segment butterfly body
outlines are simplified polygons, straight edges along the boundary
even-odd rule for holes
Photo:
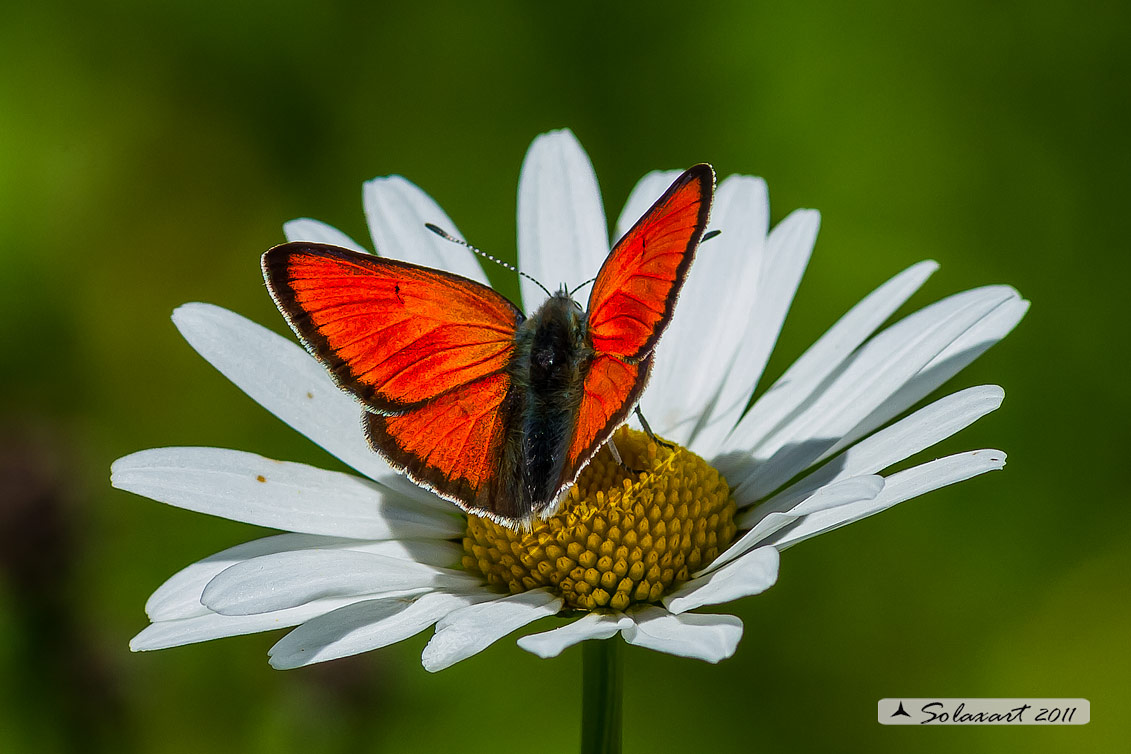
[[[527,499],[519,504],[533,507],[557,494],[557,488],[567,456],[571,430],[583,399],[582,385],[595,352],[586,338],[584,313],[564,290],[550,297],[534,315],[519,326],[511,372],[516,394],[516,407],[521,418],[514,423],[522,427],[513,440],[521,443],[521,456],[517,474],[521,479],[517,493]]]
[[[706,224],[715,175],[707,164],[688,169],[612,250],[596,279],[585,311],[562,286],[529,317],[491,288],[449,273],[322,244],[295,242],[276,247],[263,254],[263,274],[276,303],[307,348],[326,365],[338,384],[363,404],[363,428],[372,447],[419,482],[468,511],[512,525],[553,511],[565,490],[636,405],[650,374],[654,346],[669,321],[678,293]]]

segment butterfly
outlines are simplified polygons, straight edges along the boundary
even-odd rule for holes
[[[395,467],[464,510],[512,526],[552,513],[566,490],[636,406],[651,373],[655,346],[670,322],[676,301],[707,224],[716,179],[710,165],[698,164],[685,171],[615,245],[595,278],[584,312],[564,286],[528,318],[506,298],[489,287],[457,275],[367,253],[310,242],[291,242],[269,249],[262,257],[263,277],[276,304],[305,347],[326,366],[336,383],[363,404],[362,422],[369,444]]]

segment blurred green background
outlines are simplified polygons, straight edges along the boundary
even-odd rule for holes
[[[1005,406],[924,457],[992,446],[1009,452],[1008,469],[922,498],[786,553],[777,587],[732,606],[747,626],[738,654],[718,667],[629,648],[625,716],[627,751],[1123,751],[1131,735],[1128,497],[1127,284],[1129,13],[1125,2],[728,4],[216,2],[14,2],[0,25],[0,544],[0,752],[576,751],[578,738],[580,650],[544,662],[514,647],[513,637],[435,677],[418,665],[426,635],[362,657],[289,673],[270,670],[264,654],[279,634],[236,638],[149,654],[128,653],[149,592],[184,564],[263,533],[255,528],[173,509],[108,487],[110,461],[140,448],[180,444],[231,447],[340,469],[340,465],[245,397],[182,342],[168,316],[182,301],[214,301],[285,332],[259,278],[258,258],[292,217],[315,216],[367,241],[360,196],[364,179],[399,172],[428,190],[477,245],[513,260],[517,171],[531,138],[553,127],[571,126],[594,160],[610,218],[643,172],[710,160],[721,174],[755,173],[768,179],[774,222],[798,206],[822,210],[822,234],[767,376],[772,378],[857,299],[894,273],[925,257],[943,264],[912,306],[982,283],[1011,282],[1035,303],[1018,330],[948,385],[1003,384]],[[1094,719],[1087,727],[895,729],[875,723],[876,699],[894,696],[1087,696]]]

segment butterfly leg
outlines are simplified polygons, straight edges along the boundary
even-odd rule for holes
[[[629,473],[635,476],[646,472],[643,470],[633,469],[623,462],[622,458],[613,440],[611,438],[607,441],[607,445],[614,459],[620,467]]]
[[[676,450],[676,445],[668,442],[655,435],[640,409],[639,404],[635,408],[635,412],[645,432],[652,441],[671,450]]]

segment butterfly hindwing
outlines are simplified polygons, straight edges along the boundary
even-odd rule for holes
[[[269,289],[291,326],[308,347],[329,368],[338,383],[372,409],[392,413],[416,406],[448,391],[505,369],[513,353],[515,328],[523,316],[509,301],[488,287],[459,276],[361,252],[319,244],[297,242],[280,245],[263,254],[262,267]]]
[[[367,413],[364,420],[367,437],[395,465],[405,470],[412,478],[473,513],[514,518],[526,517],[531,511],[516,508],[519,498],[513,490],[517,460],[515,443],[507,444],[507,434],[513,425],[511,381],[506,374],[497,373],[457,388],[423,405],[396,415]]]
[[[567,456],[578,468],[586,463],[593,454],[629,416],[646,384],[646,379],[651,367],[651,355],[638,363],[630,363],[611,356],[598,356],[592,362],[584,380],[581,404]]]

